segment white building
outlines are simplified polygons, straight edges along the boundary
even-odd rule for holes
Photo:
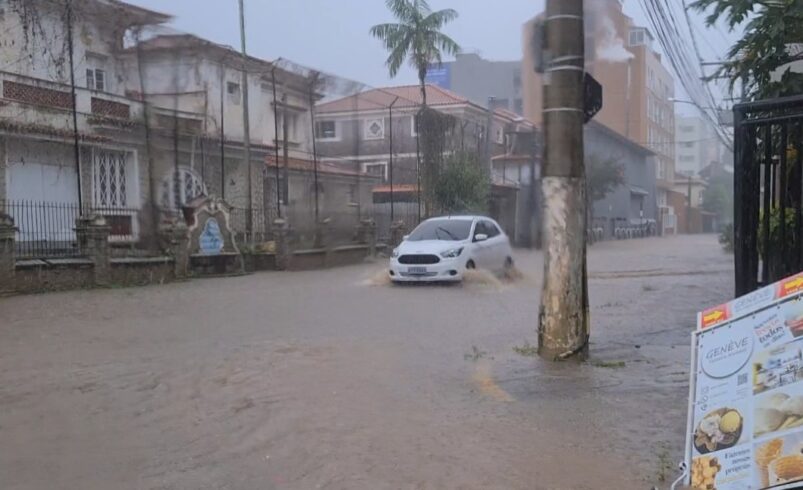
[[[203,193],[223,196],[245,216],[245,208],[257,208],[254,231],[264,231],[270,221],[270,211],[264,212],[263,178],[266,156],[274,153],[275,135],[272,79],[276,77],[280,121],[287,114],[290,157],[304,158],[311,147],[310,98],[306,79],[254,58],[248,59],[252,156],[252,201],[247,202],[246,169],[244,163],[242,58],[235,50],[189,35],[156,36],[137,43],[138,33],[169,21],[171,17],[115,0],[73,0],[73,12],[66,12],[67,3],[48,0],[6,0],[0,26],[9,42],[0,43],[0,165],[0,210],[15,216],[21,240],[72,241],[74,220],[80,206],[107,214],[118,241],[141,242],[153,233],[165,214],[176,214],[178,206]],[[57,219],[22,214],[20,202],[57,205],[68,210]],[[72,82],[68,28],[72,19],[74,86]]]
[[[720,162],[725,156],[723,147],[715,131],[708,122],[698,116],[683,116],[677,115],[675,122],[675,147],[676,169],[677,173],[696,175],[704,168],[713,162]]]

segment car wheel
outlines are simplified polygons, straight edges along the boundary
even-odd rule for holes
[[[514,261],[512,257],[507,257],[505,260],[504,265],[504,269],[506,272],[512,270],[514,267]]]
[[[469,260],[466,264],[466,269],[471,270],[476,269],[476,266],[473,260]]]

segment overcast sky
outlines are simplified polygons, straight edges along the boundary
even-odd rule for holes
[[[387,54],[378,41],[370,37],[368,31],[372,25],[393,21],[382,0],[245,0],[248,49],[250,54],[267,59],[282,57],[313,68],[376,86],[416,83],[416,74],[407,67],[393,80],[389,79],[384,63]],[[497,60],[515,60],[521,58],[521,25],[543,9],[544,0],[429,0],[433,9],[456,8],[461,16],[445,29],[466,51],[477,51],[487,58]],[[132,3],[176,16],[173,27],[239,48],[238,0],[126,0]],[[721,30],[704,29],[701,17],[694,17],[704,58],[712,59],[721,58],[730,42],[731,36]],[[625,0],[625,12],[641,25],[648,25],[637,0]]]

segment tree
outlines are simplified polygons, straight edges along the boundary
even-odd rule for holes
[[[717,218],[723,223],[728,223],[732,222],[733,208],[733,184],[732,179],[725,175],[721,175],[713,178],[709,181],[708,186],[703,192],[703,199],[702,206],[704,210],[716,214]]]
[[[452,214],[460,212],[485,212],[487,208],[488,191],[490,186],[490,180],[488,174],[481,164],[476,154],[461,152],[453,155],[448,158],[441,173],[438,177],[434,190],[435,201],[441,212],[448,214]]]
[[[613,157],[602,158],[595,154],[588,156],[586,163],[586,172],[588,199],[590,205],[598,201],[603,199],[620,185],[624,184],[624,175],[623,168],[618,159]],[[588,207],[592,210],[592,205]]]
[[[429,6],[427,0],[386,0],[387,7],[399,22],[374,25],[370,31],[371,35],[382,41],[385,47],[390,53],[386,63],[391,77],[395,77],[406,59],[417,72],[422,94],[422,106],[427,104],[425,79],[428,68],[432,63],[442,63],[442,53],[455,56],[460,50],[459,44],[440,31],[444,26],[458,17],[458,13],[451,8],[433,12]]]
[[[791,72],[786,64],[803,59],[803,53],[795,49],[792,45],[803,42],[803,0],[697,0],[690,6],[701,12],[711,9],[705,23],[709,26],[724,18],[732,32],[737,26],[743,26],[745,34],[730,48],[727,60],[713,77],[724,76],[730,79],[731,90],[737,82],[744,81],[747,98],[758,99],[778,97],[803,93],[803,74]],[[773,75],[778,69],[783,70],[779,80],[773,81]]]

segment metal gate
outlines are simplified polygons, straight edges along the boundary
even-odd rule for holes
[[[803,269],[803,256],[800,237],[803,230],[803,161],[803,95],[735,105],[734,110],[734,133],[735,153],[734,182],[734,239],[736,296],[742,295]]]

